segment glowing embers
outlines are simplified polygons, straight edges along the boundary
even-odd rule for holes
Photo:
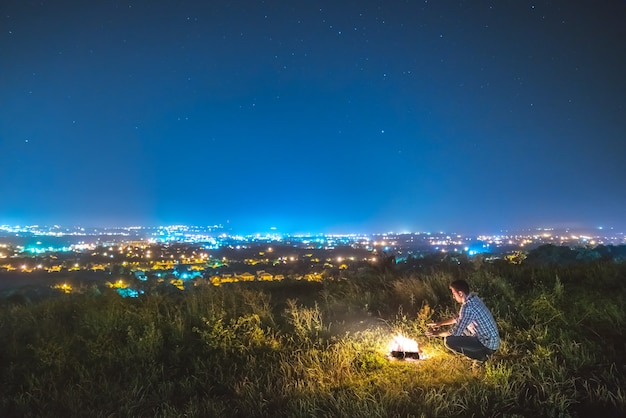
[[[417,360],[421,358],[425,358],[420,354],[422,354],[416,341],[405,337],[399,334],[397,334],[392,340],[389,345],[389,352],[388,357],[389,359],[412,360]]]

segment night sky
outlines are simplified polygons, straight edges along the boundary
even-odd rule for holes
[[[184,224],[202,225],[227,224],[236,232],[331,232],[442,231],[472,233],[494,233],[518,228],[580,226],[626,228],[626,1],[502,1],[297,1],[150,0],[140,1],[63,0],[47,1],[2,0],[0,7],[0,224],[47,224],[105,226]]]

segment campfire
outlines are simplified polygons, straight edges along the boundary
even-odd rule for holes
[[[399,359],[404,360],[408,359],[415,360],[422,358],[418,343],[414,340],[405,337],[398,333],[392,340],[389,345],[389,352],[388,357],[391,359]]]

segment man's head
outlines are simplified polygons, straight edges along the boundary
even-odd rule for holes
[[[450,285],[450,289],[455,300],[460,303],[463,303],[466,297],[470,292],[469,284],[464,280],[454,280]]]

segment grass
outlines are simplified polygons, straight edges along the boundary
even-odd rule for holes
[[[124,299],[115,293],[62,295],[33,303],[5,301],[0,307],[0,416],[39,417],[55,416],[132,417],[304,417],[575,416],[621,416],[626,412],[625,323],[626,270],[623,264],[595,260],[566,266],[526,264],[502,266],[473,263],[461,271],[494,312],[502,335],[502,347],[485,365],[476,367],[472,362],[447,352],[440,339],[424,338],[425,323],[459,309],[449,295],[448,284],[455,276],[448,270],[404,273],[366,271],[352,272],[346,280],[297,285],[242,283],[219,287],[201,286],[178,293],[148,293],[137,299]],[[388,343],[397,331],[418,340],[427,359],[417,361],[392,361],[387,358]]]

